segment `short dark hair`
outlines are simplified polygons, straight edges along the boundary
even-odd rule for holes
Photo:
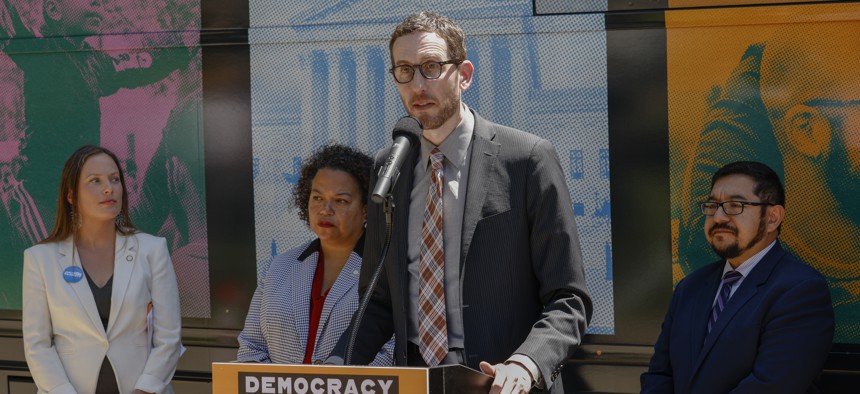
[[[293,194],[293,204],[299,211],[299,218],[309,225],[309,215],[308,208],[311,189],[313,179],[319,170],[325,168],[342,171],[352,176],[358,185],[361,195],[362,204],[367,205],[370,173],[372,166],[372,159],[364,153],[350,147],[338,144],[330,144],[320,148],[304,161],[300,171],[300,178]]]
[[[394,61],[392,52],[394,43],[396,39],[414,32],[428,32],[435,33],[445,41],[448,49],[449,60],[453,60],[462,61],[466,59],[466,54],[465,35],[462,29],[453,21],[447,17],[442,15],[427,11],[424,11],[417,14],[411,15],[398,24],[391,36],[389,47],[392,65]]]
[[[768,166],[762,163],[753,161],[738,161],[725,165],[716,171],[711,180],[711,190],[718,179],[731,175],[746,175],[753,179],[755,183],[754,193],[763,201],[776,205],[785,206],[785,194],[782,182],[776,172]]]
[[[82,169],[87,160],[93,156],[100,154],[107,154],[117,166],[122,187],[122,207],[118,216],[117,231],[124,235],[129,235],[137,232],[131,221],[129,214],[128,196],[124,174],[119,160],[115,154],[104,147],[93,145],[85,145],[76,150],[67,160],[62,171],[57,200],[57,208],[54,225],[50,235],[39,243],[58,242],[64,240],[73,234],[76,230],[72,214],[78,199],[78,186]],[[71,196],[71,204],[68,200],[67,196]]]

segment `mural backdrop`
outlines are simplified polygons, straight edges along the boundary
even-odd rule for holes
[[[464,101],[488,119],[542,136],[554,144],[566,173],[583,248],[589,289],[596,304],[589,333],[614,334],[613,283],[610,234],[609,167],[607,113],[606,38],[602,14],[533,17],[531,0],[461,2],[452,0],[381,4],[370,0],[344,2],[308,1],[300,4],[273,0],[251,0],[251,37],[252,124],[255,207],[258,263],[314,237],[288,202],[297,179],[302,159],[319,146],[333,141],[351,145],[371,154],[391,143],[391,127],[405,113],[388,70],[390,66],[388,42],[394,26],[408,15],[426,9],[445,14],[458,22],[467,34],[467,56],[476,66],[475,82],[464,95]]]
[[[210,317],[201,110],[202,103],[199,43],[200,13],[198,0],[62,0],[44,1],[1,0],[0,11],[0,173],[0,309],[21,309],[21,271],[23,250],[44,238],[53,226],[61,171],[67,157],[84,144],[100,144],[114,151],[121,159],[126,178],[133,224],[142,230],[167,238],[179,282],[183,317]]]
[[[695,269],[716,260],[703,234],[703,219],[694,203],[705,200],[710,188],[710,175],[721,165],[738,160],[757,160],[767,163],[779,173],[786,185],[786,217],[779,238],[784,247],[821,272],[830,283],[837,322],[835,343],[860,343],[860,193],[860,32],[860,7],[856,3],[782,7],[779,13],[758,8],[675,11],[666,14],[668,57],[669,122],[673,235],[673,268],[675,283]]]

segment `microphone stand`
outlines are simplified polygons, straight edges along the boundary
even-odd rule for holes
[[[365,291],[365,293],[354,315],[352,327],[349,334],[346,353],[344,363],[346,365],[351,365],[352,357],[356,336],[365,312],[383,270],[385,258],[387,256],[391,240],[392,230],[392,216],[394,207],[393,197],[390,192],[385,197],[383,203],[386,225],[385,236],[385,240],[380,259],[374,271],[370,281]]]

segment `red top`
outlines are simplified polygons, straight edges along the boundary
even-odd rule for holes
[[[316,336],[322,312],[326,297],[330,289],[320,296],[323,283],[324,271],[324,258],[322,249],[320,249],[319,256],[313,279],[311,295],[311,303],[308,330],[307,344],[303,364],[312,364],[312,358],[315,346]]]

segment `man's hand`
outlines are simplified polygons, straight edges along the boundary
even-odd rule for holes
[[[482,361],[480,365],[481,372],[495,377],[489,394],[524,394],[528,393],[533,385],[533,378],[524,366],[516,362],[511,362],[507,364],[497,364],[493,365]]]

